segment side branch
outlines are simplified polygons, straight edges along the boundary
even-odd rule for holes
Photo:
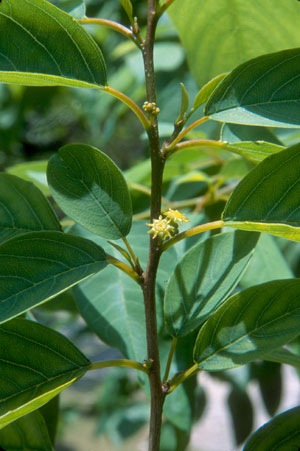
[[[84,25],[87,24],[95,24],[104,26],[117,32],[130,39],[137,45],[138,45],[135,39],[134,35],[132,31],[126,27],[116,22],[110,20],[98,18],[87,18],[87,17],[83,19],[79,19],[78,22]]]
[[[151,125],[149,120],[146,117],[143,112],[135,102],[127,96],[121,92],[109,86],[101,87],[99,85],[98,89],[102,90],[116,98],[121,101],[133,111],[140,121],[146,131],[149,131]]]
[[[203,233],[203,232],[219,228],[223,228],[224,224],[222,220],[217,221],[205,224],[202,224],[195,227],[189,229],[179,234],[172,238],[168,241],[164,243],[162,247],[162,251],[166,250],[173,245],[182,240],[197,234]]]

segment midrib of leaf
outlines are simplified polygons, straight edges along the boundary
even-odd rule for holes
[[[41,343],[28,337],[25,335],[11,331],[12,330],[3,329],[2,325],[1,327],[0,325],[0,331],[4,332],[7,335],[11,335],[16,336],[20,338],[25,341],[32,343],[40,347],[44,348],[57,355],[67,362],[72,364],[78,368],[82,368],[78,364],[64,355],[52,348],[43,343]]]
[[[1,398],[0,401],[0,405],[9,400],[12,399],[17,396],[33,389],[33,388],[37,389],[48,383],[65,376],[74,373],[78,371],[78,369],[71,369],[73,370],[68,370],[63,372],[63,373],[50,377],[46,378],[46,380],[42,382],[36,383],[30,386],[18,391],[18,392],[8,396],[5,398]],[[78,368],[81,369],[89,368],[90,364],[85,365],[82,366]],[[70,379],[77,379],[78,377],[79,376],[74,376],[76,377],[72,378],[72,375]],[[15,366],[22,366],[26,368],[27,368],[25,365],[16,365],[15,363]],[[44,394],[38,396],[40,397],[46,394],[45,392]],[[8,360],[8,363],[10,363],[14,364],[14,362],[9,362]],[[0,414],[0,421],[2,417]],[[28,369],[32,370],[29,366]],[[33,400],[34,398],[33,399],[29,401],[29,402]],[[6,414],[9,413],[8,411]],[[58,388],[60,387],[55,387]]]
[[[46,11],[42,9],[36,5],[32,5],[34,6],[43,13],[44,13],[49,17],[55,21],[66,33],[78,51],[91,77],[96,84],[96,81],[85,58],[76,42],[75,42],[73,38],[68,31],[56,18],[51,15]],[[32,6],[30,2],[28,0],[24,0],[25,2],[31,6]],[[94,48],[95,46],[93,40],[90,40],[90,42],[94,44]],[[102,62],[101,60],[102,69],[104,69],[103,66]]]
[[[250,332],[246,333],[238,338],[223,346],[219,348],[214,352],[204,359],[199,362],[199,364],[211,359],[212,357],[242,340],[247,337],[252,335],[261,329],[265,328],[265,327],[273,324],[287,316],[293,315],[293,313],[299,311],[300,307],[298,307],[294,310],[291,310],[260,326],[253,329],[252,328]],[[214,333],[207,347],[212,346],[212,342],[215,336],[218,327],[217,327],[226,311],[225,309],[216,325]],[[255,293],[248,302],[247,308],[251,302],[257,293]],[[272,336],[277,334],[275,333],[271,334],[265,335],[266,336]],[[236,319],[233,326],[234,328],[237,324]],[[259,351],[264,351],[264,348],[260,347]],[[242,312],[238,317],[240,319]],[[299,295],[296,299],[300,299]],[[232,302],[228,307],[232,306]],[[266,343],[267,348],[269,343]],[[279,344],[278,348],[282,347]],[[297,331],[299,328],[297,325]]]

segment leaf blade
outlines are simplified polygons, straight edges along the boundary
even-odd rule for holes
[[[72,17],[44,0],[2,0],[0,7],[0,28],[6,39],[1,39],[0,50],[0,81],[7,83],[25,84],[37,86],[45,86],[54,85],[95,87],[106,84],[106,70],[103,58],[100,50],[93,39],[89,35]],[[9,46],[9,42],[18,42],[18,49]],[[60,40],[60,46],[57,45],[58,36]]]
[[[89,369],[90,362],[70,341],[58,333],[37,323],[18,318],[0,326],[1,343],[0,358],[1,373],[0,404],[0,429],[18,418],[39,408],[53,397],[80,377]]]
[[[267,449],[276,449],[276,451],[284,451],[288,449],[299,449],[300,432],[299,428],[300,418],[300,406],[285,412],[277,416],[263,426],[254,433],[247,442],[244,448],[244,451],[264,451]]]
[[[264,354],[280,347],[292,340],[299,335],[300,315],[300,299],[299,294],[300,282],[297,278],[268,282],[245,290],[231,297],[211,316],[200,330],[194,347],[194,358],[200,369],[211,371],[228,369],[243,365],[255,360],[264,358]]]
[[[56,214],[47,200],[40,191],[33,184],[23,180],[13,175],[1,173],[0,178],[0,242],[3,242],[17,235],[34,231],[51,230],[61,231],[61,227]]]
[[[256,167],[244,178],[233,192],[226,205],[222,217],[225,225],[242,229],[266,232],[271,234],[298,241],[300,240],[300,213],[297,190],[298,178],[300,163],[300,145],[298,144],[274,154],[264,160]]]
[[[300,48],[295,48],[261,56],[246,62],[232,71],[215,90],[207,104],[205,114],[214,119],[237,124],[294,128],[300,127],[300,122],[298,118],[298,104],[300,97],[300,92],[297,74],[300,58]]]
[[[86,240],[59,232],[32,232],[17,236],[4,243],[0,246],[0,272],[1,284],[0,307],[0,324],[48,300],[82,280],[105,267],[106,259],[103,249]]]
[[[187,334],[201,325],[214,310],[233,290],[252,257],[259,235],[222,233],[210,238],[195,245],[188,251],[178,263],[168,282],[164,300],[164,308],[165,320],[169,331],[173,337],[179,337]]]
[[[126,182],[121,172],[111,159],[102,152],[94,147],[81,144],[70,144],[61,148],[58,153],[50,158],[47,170],[48,183],[53,197],[64,212],[81,225],[92,232],[108,239],[118,239],[128,234],[131,228],[132,214],[131,200]]]

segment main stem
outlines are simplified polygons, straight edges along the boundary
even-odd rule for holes
[[[143,275],[144,279],[142,286],[144,298],[146,324],[147,344],[148,358],[152,363],[149,375],[149,379],[151,399],[150,427],[149,436],[149,451],[159,451],[163,406],[166,394],[164,392],[162,386],[160,370],[160,362],[157,329],[155,292],[156,282],[156,278],[161,252],[160,243],[158,238],[154,239],[150,238],[150,242],[148,263],[146,271]],[[151,206],[150,204],[151,220],[159,217],[161,210],[162,182],[164,165],[164,158],[160,151],[160,147],[157,118],[154,116],[149,129],[147,129],[152,168]],[[146,37],[143,48],[147,102],[156,102],[155,73],[154,74],[153,52],[155,33],[158,17],[156,10],[157,0],[148,0],[148,12]]]

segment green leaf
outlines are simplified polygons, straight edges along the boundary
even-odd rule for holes
[[[251,60],[239,66],[228,75],[212,94],[206,106],[205,115],[220,121],[233,123],[262,126],[285,127],[291,128],[300,127],[299,111],[298,104],[300,97],[300,89],[298,81],[298,70],[300,59],[300,48],[295,48],[261,56]]]
[[[242,229],[266,232],[271,234],[298,241],[300,240],[300,219],[299,196],[300,149],[300,145],[298,144],[273,155],[263,161],[244,178],[230,196],[222,216],[225,225]]]
[[[34,231],[51,230],[62,231],[57,217],[49,203],[42,193],[31,183],[25,181],[13,175],[1,173],[0,176],[0,242],[4,242],[16,235],[22,234]]]
[[[46,171],[48,161],[44,160],[45,161],[33,161],[20,163],[6,168],[6,172],[10,174],[14,175],[31,182],[38,188],[40,189],[45,196],[50,196],[50,191],[47,184]]]
[[[0,354],[0,372],[1,376],[0,393],[0,429],[19,418],[39,408],[57,394],[85,374],[90,365],[89,360],[68,340],[58,333],[40,324],[18,318],[0,326],[0,339],[1,343]]]
[[[298,2],[293,0],[286,0],[282,2],[276,2],[276,8],[273,0],[264,0],[258,3],[251,0],[236,1],[222,0],[215,1],[199,0],[186,0],[175,2],[167,11],[179,33],[180,38],[187,54],[187,59],[193,75],[200,87],[218,74],[230,71],[243,62],[260,55],[300,46],[299,27],[300,12]]]
[[[48,432],[50,440],[53,446],[55,445],[55,441],[57,432],[59,417],[59,413],[60,395],[57,395],[39,409],[39,412],[42,416],[45,422]]]
[[[102,340],[111,346],[117,348],[128,358],[138,361],[143,361],[146,357],[146,339],[144,306],[141,288],[131,279],[112,265],[108,265],[102,278],[97,275],[81,283],[74,290],[76,302],[80,312],[88,324]],[[148,253],[149,237],[146,224],[142,222],[134,222],[128,239],[143,268],[146,267]],[[176,251],[172,247],[172,253],[167,252],[163,254],[157,279],[158,330],[162,328],[162,320],[161,307],[165,283],[176,263],[177,257]],[[91,239],[102,246],[110,254],[119,257],[118,253],[101,238],[91,234],[80,227],[72,227],[71,232]]]
[[[230,413],[231,421],[233,427],[233,431],[236,445],[239,445],[245,441],[251,432],[253,427],[253,418],[254,414],[251,400],[247,392],[238,387],[232,387],[227,399],[228,409]]]
[[[85,16],[86,10],[85,3],[81,0],[50,0],[52,4],[53,4],[60,9],[72,15],[73,17],[77,19],[81,19]]]
[[[239,232],[241,233],[225,233],[216,235],[193,246],[183,257],[179,262],[171,276],[166,289],[164,305],[165,320],[170,334],[175,337],[186,335],[201,325],[224,299],[228,296],[235,287],[252,257],[259,235]]]
[[[277,137],[274,131],[277,129],[264,127],[254,126],[249,126],[245,125],[237,124],[224,123],[221,130],[221,136],[220,141],[226,141],[232,143],[244,141],[261,141],[274,144],[281,145],[282,143]],[[291,130],[287,129],[280,129],[281,133],[283,131],[291,133]]]
[[[176,122],[182,120],[188,108],[189,104],[189,96],[187,91],[183,83],[180,83],[181,89],[181,102],[179,115],[176,121]]]
[[[243,365],[255,360],[264,358],[264,354],[282,346],[297,337],[300,333],[300,298],[299,294],[300,284],[299,279],[268,282],[245,290],[226,300],[216,312],[211,315],[198,334],[194,350],[194,358],[200,369],[211,371],[221,371]]]
[[[245,273],[240,281],[240,285],[245,288],[273,280],[284,279],[290,279],[294,277],[293,273],[290,268],[277,245],[275,239],[271,236],[266,234],[262,234],[256,247],[254,255],[250,264]]]
[[[282,349],[276,349],[270,352],[268,352],[263,355],[263,359],[268,361],[275,362],[283,364],[287,364],[295,367],[299,369],[300,369],[300,356],[292,352],[285,348],[280,348]]]
[[[253,434],[247,442],[243,450],[244,451],[261,451],[272,450],[277,451],[298,450],[300,441],[300,430],[299,426],[300,422],[300,406],[285,412],[277,416],[259,429]]]
[[[121,2],[121,4],[125,11],[127,15],[131,22],[132,20],[133,22],[133,7],[130,0],[120,0]]]
[[[286,147],[262,141],[258,141],[256,142],[238,142],[230,144],[226,144],[221,147],[225,149],[223,150],[228,150],[234,153],[242,156],[252,162],[256,163],[260,162],[266,158],[285,149]]]
[[[52,156],[49,161],[47,175],[51,192],[55,200],[65,213],[85,228],[92,232],[108,239],[118,239],[128,234],[131,228],[132,214],[131,200],[126,182],[120,170],[109,157],[99,150],[88,145],[80,144],[70,144],[61,148],[58,153]]]
[[[45,422],[41,414],[37,411],[36,411],[22,417],[0,430],[0,447],[6,451],[26,450],[27,451],[53,451],[53,449]]]
[[[224,78],[227,74],[225,73],[226,74],[222,74],[218,75],[211,80],[202,87],[199,91],[194,101],[193,108],[196,110],[200,106],[208,101],[209,98],[213,92],[219,84]]]
[[[71,16],[44,0],[2,0],[0,4],[0,51],[0,82],[25,85],[44,86],[58,85],[84,87],[95,87],[106,84],[106,70],[101,51],[95,42],[79,23]],[[16,44],[11,46],[12,41]]]
[[[0,245],[0,277],[1,281],[0,302],[0,324],[48,300],[82,280],[106,267],[106,258],[103,249],[88,240],[58,232],[48,232],[34,232],[18,236]]]

